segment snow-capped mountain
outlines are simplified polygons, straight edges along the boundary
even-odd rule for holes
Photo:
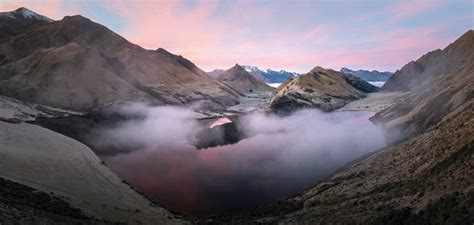
[[[242,66],[244,69],[255,77],[267,83],[281,83],[290,78],[291,77],[295,77],[300,75],[300,74],[283,70],[278,71],[270,69],[268,69],[262,70],[255,66],[243,65]]]
[[[391,77],[393,73],[387,71],[383,72],[380,72],[376,70],[368,71],[370,70],[356,70],[358,71],[352,70],[345,67],[341,68],[340,72],[353,75],[367,81],[374,82],[386,81]]]
[[[4,16],[12,18],[21,19],[32,19],[41,20],[50,23],[55,21],[47,17],[36,13],[26,8],[22,7],[19,8],[13,11],[7,12],[2,12],[1,11],[0,16]]]

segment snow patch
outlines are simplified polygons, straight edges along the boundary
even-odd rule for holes
[[[280,83],[266,83],[270,86],[276,88],[280,86],[282,84]]]
[[[371,81],[367,82],[377,87],[381,87],[386,83],[383,81],[372,81],[374,82]]]
[[[47,17],[36,13],[26,8],[22,7],[14,11],[6,12],[2,12],[1,11],[0,16],[6,16],[12,18],[18,18],[16,19],[23,18],[31,18],[33,19],[42,20],[50,23],[55,21]]]

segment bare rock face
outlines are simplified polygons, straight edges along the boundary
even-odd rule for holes
[[[378,91],[376,87],[354,76],[345,74],[332,70],[319,67],[315,67],[311,71],[296,78],[291,78],[277,88],[276,93],[269,102],[268,108],[272,111],[278,113],[288,113],[303,108],[317,108],[326,111],[331,111],[341,107],[351,101],[365,97],[367,93]]]
[[[220,108],[238,103],[238,94],[223,84],[208,77],[207,74],[183,57],[172,54],[163,49],[159,49],[155,51],[147,50],[135,45],[103,26],[81,16],[67,16],[59,21],[47,21],[38,16],[25,19],[0,15],[0,30],[8,30],[1,24],[8,24],[11,20],[24,25],[15,27],[23,27],[10,32],[6,37],[0,40],[0,94],[16,98],[24,101],[48,105],[60,108],[79,110],[86,110],[121,101],[137,101],[155,104],[168,104],[179,105],[188,104],[198,101],[207,102],[211,107]]]
[[[214,77],[217,80],[222,82],[241,93],[246,94],[254,92],[271,92],[275,89],[262,81],[254,77],[241,66],[237,64],[235,66],[227,70],[221,71],[223,70],[216,70],[210,73],[210,76]]]

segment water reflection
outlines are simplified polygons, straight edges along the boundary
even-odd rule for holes
[[[236,144],[198,150],[183,140],[184,136],[180,130],[176,140],[169,137],[176,128],[168,127],[174,118],[157,117],[167,120],[167,126],[161,126],[157,123],[151,125],[145,120],[135,126],[151,126],[158,135],[153,137],[156,143],[126,154],[103,156],[109,167],[121,177],[150,196],[157,199],[170,208],[183,213],[202,214],[250,208],[286,197],[302,190],[349,161],[367,153],[383,147],[385,143],[381,130],[367,119],[373,114],[369,112],[344,112],[322,113],[315,110],[308,110],[283,118],[255,114],[242,118],[245,131],[251,138],[242,140]],[[175,121],[183,129],[187,129],[192,133],[192,128],[187,128],[184,121]],[[116,132],[126,134],[127,127],[119,127]],[[119,137],[108,136],[109,139],[117,138],[124,142],[127,137],[123,135]],[[160,133],[166,134],[166,140],[160,140]]]

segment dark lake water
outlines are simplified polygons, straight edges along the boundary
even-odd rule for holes
[[[368,112],[344,112],[322,113],[316,110],[301,111],[291,116],[283,118],[259,115],[250,115],[242,118],[245,129],[252,137],[241,141],[236,144],[197,150],[186,142],[186,138],[194,132],[195,124],[187,118],[187,113],[179,109],[156,108],[149,112],[146,120],[126,124],[109,132],[108,140],[115,140],[115,144],[126,143],[144,143],[146,147],[115,155],[101,156],[111,169],[138,189],[161,202],[167,207],[179,212],[194,214],[206,214],[220,212],[227,212],[251,208],[287,197],[305,189],[353,159],[386,146],[381,129],[372,124],[368,119],[374,113]]]

